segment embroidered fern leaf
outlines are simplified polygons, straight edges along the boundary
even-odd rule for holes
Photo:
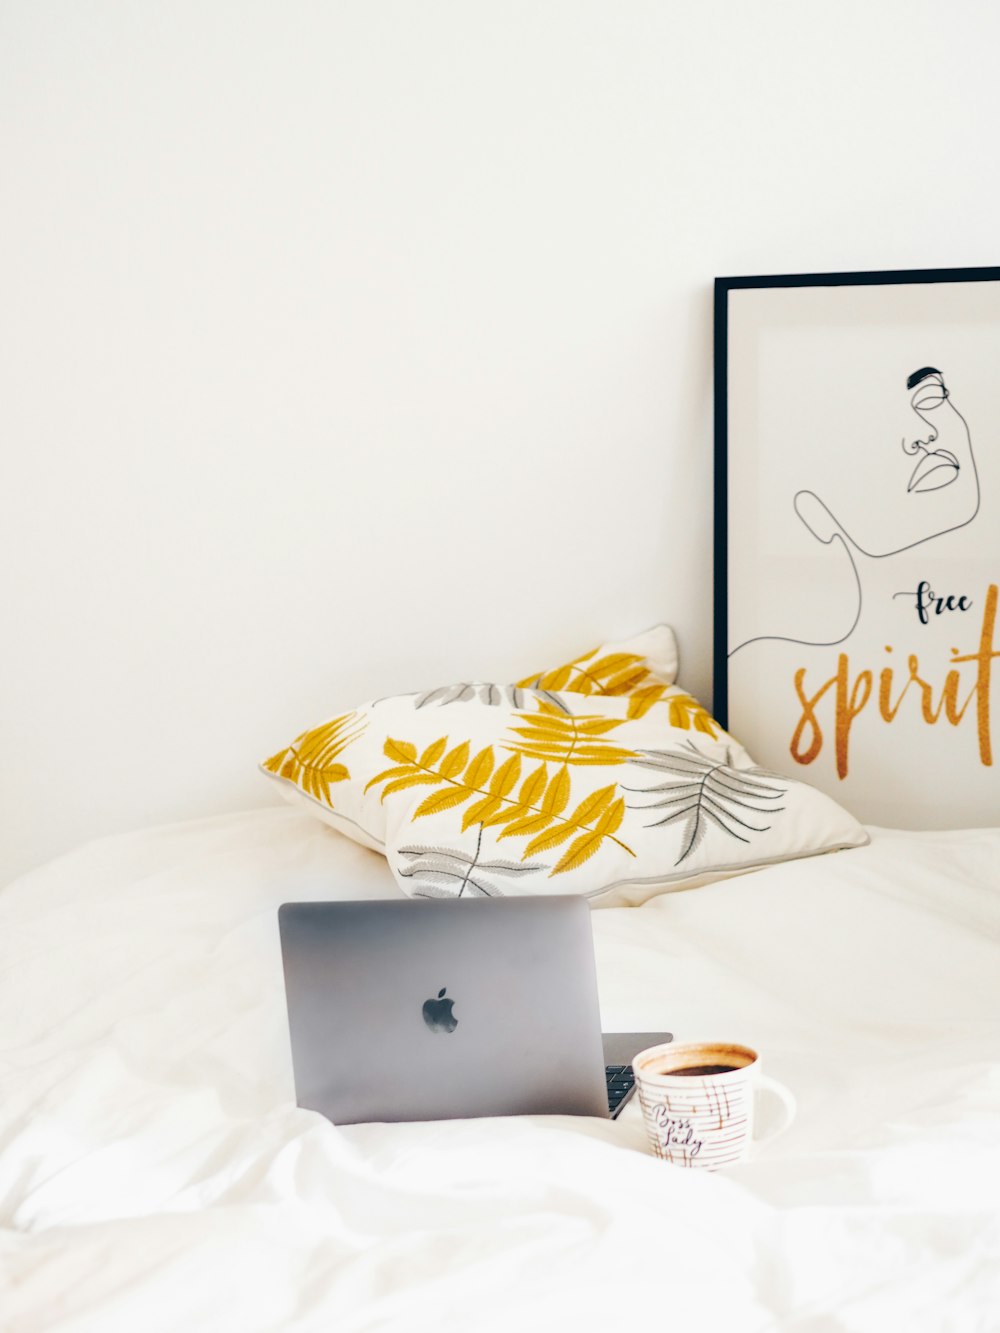
[[[616,820],[606,820],[605,816],[614,799],[617,784],[611,784],[587,796],[571,814],[558,820],[550,819],[550,827],[536,836],[526,847],[523,856],[527,858],[549,850],[578,835],[578,842],[573,844],[564,858],[563,870],[573,868],[594,853],[606,837],[611,837],[620,825],[625,806],[620,798],[621,811]],[[582,843],[596,835],[596,839],[587,855],[578,856]],[[513,830],[505,830],[501,837],[507,836]],[[631,849],[619,844],[632,854]],[[552,873],[560,873],[558,867]]]
[[[788,790],[775,784],[780,778],[761,769],[738,770],[700,755],[689,740],[684,750],[643,750],[630,762],[668,777],[664,783],[648,788],[624,788],[630,792],[658,798],[630,808],[666,811],[663,816],[652,821],[647,827],[678,826],[681,836],[681,850],[675,864],[679,864],[697,851],[713,827],[731,838],[749,843],[753,835],[768,831],[772,824],[757,822],[761,815],[769,817],[785,809],[778,802]]]
[[[475,849],[471,854],[463,849],[438,846],[408,846],[399,849],[400,858],[410,858],[397,868],[400,876],[414,881],[414,895],[419,897],[504,896],[503,881],[515,881],[548,869],[548,865],[538,864],[527,865],[496,858],[481,860],[482,828]]]
[[[488,682],[461,682],[451,685],[438,687],[416,696],[414,705],[417,710],[433,705],[442,706],[475,701],[490,706],[499,706],[505,704],[516,709],[525,709],[536,698],[552,704],[565,714],[571,712],[568,706],[553,690],[533,689],[525,685],[509,684],[502,685]]]
[[[474,823],[490,824],[504,815],[504,804],[517,782],[520,772],[521,763],[519,755],[513,755],[496,772],[490,782],[488,792],[465,812],[462,826],[463,832]],[[528,787],[532,780],[527,778],[524,787]],[[544,787],[544,774],[541,780]]]
[[[557,691],[568,690],[574,693],[602,695],[628,695],[651,677],[642,657],[628,653],[611,653],[599,658],[595,649],[566,664],[519,682],[522,687]]]
[[[649,710],[665,696],[672,687],[658,683],[644,685],[632,691],[630,695],[627,712],[629,719],[638,719],[644,717]]]
[[[366,723],[357,713],[351,712],[301,734],[290,746],[264,762],[264,768],[294,783],[309,795],[331,806],[330,785],[349,779],[350,773],[346,766],[337,761],[339,755],[345,750],[363,733]]]
[[[521,754],[515,752],[497,769],[492,748],[487,746],[469,759],[469,742],[462,742],[449,750],[447,737],[441,737],[425,748],[418,759],[416,746],[390,737],[383,746],[386,757],[395,760],[410,755],[409,763],[396,763],[371,779],[365,790],[382,783],[381,801],[398,792],[421,786],[437,787],[412,810],[412,820],[467,805],[462,822],[462,832],[478,822],[480,829],[503,825],[499,838],[532,837],[521,858],[524,862],[544,850],[575,839],[561,862],[563,870],[573,869],[587,859],[609,838],[633,856],[632,849],[615,837],[624,809],[624,801],[615,799],[617,788],[614,783],[588,795],[568,814],[571,779],[564,764],[551,776],[544,760],[526,776],[514,795],[521,773]]]
[[[685,694],[680,694],[670,697],[668,705],[668,718],[671,725],[685,730],[694,729],[713,738],[721,736],[721,729],[707,710],[692,696]]]
[[[612,835],[618,828],[623,820],[625,809],[625,802],[622,797],[610,805],[600,817],[592,831],[577,838],[570,846],[552,871],[554,875],[575,869],[595,854],[603,843],[604,838]]]
[[[510,728],[514,734],[523,738],[520,742],[505,742],[505,748],[535,759],[569,765],[618,765],[633,757],[634,751],[614,744],[605,734],[625,724],[626,719],[606,719],[595,715],[567,716],[558,712],[553,706],[542,703],[535,714],[517,713],[517,718],[523,725]]]

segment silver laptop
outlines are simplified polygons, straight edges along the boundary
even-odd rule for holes
[[[297,1102],[340,1124],[546,1113],[607,1116],[619,1112],[632,1088],[630,1062],[639,1049],[671,1039],[669,1033],[609,1034],[602,1041],[589,908],[581,897],[503,899],[367,901],[283,904],[278,912]]]

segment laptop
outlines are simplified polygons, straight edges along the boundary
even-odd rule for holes
[[[617,1115],[633,1090],[631,1058],[642,1049],[671,1039],[671,1033],[616,1033],[602,1037],[589,906],[578,896],[463,900],[379,900],[283,904],[278,913],[297,1103],[341,1124],[535,1114]]]

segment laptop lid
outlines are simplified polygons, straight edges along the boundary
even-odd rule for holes
[[[520,1114],[609,1115],[589,907],[581,897],[561,896],[553,898],[371,901],[284,904],[278,912],[297,1102],[340,1124]]]

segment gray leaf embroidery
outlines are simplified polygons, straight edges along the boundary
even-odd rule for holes
[[[482,825],[480,825],[475,851],[470,853],[462,849],[436,846],[408,846],[399,849],[399,858],[410,858],[406,864],[400,862],[397,868],[400,876],[414,881],[414,896],[439,897],[484,896],[504,896],[504,890],[496,879],[512,881],[531,874],[550,869],[548,865],[519,863],[502,859],[480,860]]]
[[[524,709],[530,699],[535,699],[551,703],[570,716],[572,711],[558,693],[542,689],[529,689],[513,684],[502,685],[488,682],[460,682],[455,684],[440,687],[415,695],[415,708],[419,709],[432,705],[442,706],[476,700],[488,706],[499,706],[506,702],[515,709]]]
[[[631,809],[666,810],[666,815],[647,824],[647,828],[678,824],[682,835],[682,850],[675,864],[679,864],[699,848],[712,827],[741,842],[750,843],[752,834],[769,831],[771,824],[754,822],[760,814],[770,816],[785,809],[776,803],[787,793],[787,787],[774,786],[772,781],[788,781],[762,769],[740,770],[702,756],[689,740],[684,750],[641,750],[638,757],[627,762],[671,777],[667,781],[649,788],[623,788],[628,791],[661,798],[641,804],[630,804]]]

